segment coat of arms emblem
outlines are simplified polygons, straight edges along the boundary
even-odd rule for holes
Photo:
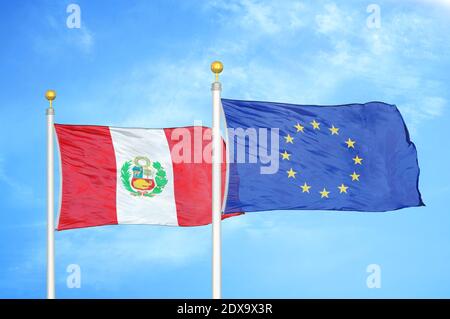
[[[159,162],[153,162],[148,158],[144,156],[137,156],[132,160],[127,161],[122,165],[121,172],[121,182],[125,189],[130,192],[131,195],[136,196],[152,197],[162,192],[168,181],[167,179],[165,170]]]

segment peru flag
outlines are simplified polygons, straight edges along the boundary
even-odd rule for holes
[[[158,129],[128,128],[119,128],[103,126],[55,125],[61,160],[61,194],[58,230],[105,225],[122,224],[150,224],[180,226],[197,226],[211,223],[211,184],[212,180],[211,149],[211,129],[204,127],[193,127]],[[222,199],[225,190],[226,166],[224,159],[222,167]],[[223,157],[225,160],[225,144],[223,144]]]

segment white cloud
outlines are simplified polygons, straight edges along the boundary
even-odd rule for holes
[[[450,0],[418,0],[418,1],[426,4],[430,4],[444,7],[450,9]]]
[[[304,22],[301,17],[305,7],[303,3],[299,1],[268,1],[246,0],[222,1],[215,1],[209,2],[205,5],[208,9],[219,10],[228,14],[232,14],[233,25],[238,25],[247,31],[255,35],[278,35],[283,32],[290,32],[295,31],[304,26]],[[230,19],[227,15],[226,19]]]
[[[77,34],[75,34],[69,42],[74,41],[75,45],[77,45],[82,51],[86,53],[90,53],[94,46],[94,38],[93,33],[85,26],[80,29],[76,30]]]
[[[117,97],[115,102],[120,104],[119,109],[132,107],[133,111],[118,120],[120,126],[151,126],[192,124],[194,120],[209,119],[210,105],[209,87],[212,77],[208,64],[217,57],[224,57],[225,69],[223,76],[224,96],[247,99],[272,100],[306,104],[333,104],[381,100],[398,105],[405,114],[407,122],[414,126],[441,115],[445,110],[447,95],[443,81],[431,79],[418,60],[430,64],[442,62],[448,51],[447,36],[442,34],[430,16],[408,11],[382,10],[383,23],[381,29],[368,29],[365,22],[367,17],[366,7],[356,8],[333,3],[309,5],[298,2],[237,0],[233,1],[215,1],[205,5],[206,13],[227,22],[218,32],[218,40],[202,50],[194,49],[180,61],[143,61],[129,73],[117,79],[112,94]],[[364,92],[351,89],[359,82],[364,83]],[[93,104],[99,102],[94,100],[84,107],[88,113]],[[342,101],[343,92],[347,93]]]
[[[348,14],[346,14],[338,8],[336,4],[333,3],[324,5],[324,12],[316,15],[315,19],[317,26],[317,32],[326,34],[333,33],[338,31],[342,32],[347,30],[348,26],[352,23],[352,17]]]
[[[412,132],[415,133],[420,125],[423,121],[428,121],[435,118],[442,116],[448,106],[447,100],[441,97],[429,96],[420,97],[408,100],[401,108],[403,112],[404,116],[410,119],[409,127]]]
[[[447,100],[441,97],[426,97],[422,102],[425,106],[425,112],[431,117],[438,117],[442,115],[444,111],[445,107],[447,107]]]
[[[412,67],[404,63],[413,63],[417,59],[436,62],[445,55],[438,44],[446,41],[434,41],[428,34],[440,34],[438,28],[429,17],[410,12],[382,12],[382,29],[368,29],[365,23],[367,16],[365,8],[347,7],[333,3],[309,5],[298,2],[237,0],[233,1],[215,1],[205,5],[206,14],[227,22],[217,31],[218,39],[200,50],[194,43],[192,49],[184,48],[189,54],[177,62],[163,60],[141,61],[127,74],[123,74],[113,82],[110,92],[118,109],[131,109],[126,115],[122,114],[114,124],[124,126],[172,126],[190,124],[195,120],[205,120],[209,125],[210,102],[209,87],[212,77],[208,64],[218,57],[224,57],[225,69],[223,74],[224,96],[248,99],[264,99],[306,104],[321,104],[359,102],[362,95],[368,100],[384,100],[389,103],[396,103],[402,110],[416,106],[415,112],[408,112],[407,120],[417,124],[446,109],[442,106],[432,113],[421,103],[409,103],[412,95],[416,101],[426,101],[430,97],[446,100],[442,83],[428,79],[419,64]],[[95,106],[110,103],[100,98],[85,103],[81,108],[88,112]],[[366,92],[351,91],[347,86],[361,81],[365,82]],[[339,99],[347,89],[346,101]],[[102,96],[110,94],[102,90]]]
[[[69,50],[77,50],[87,55],[91,53],[95,45],[95,37],[93,33],[85,23],[83,22],[80,28],[69,29],[64,21],[57,20],[54,16],[48,15],[45,20],[45,26],[49,28],[46,34],[38,33],[34,34],[32,39],[34,51],[44,55],[55,55],[62,54],[62,52]]]
[[[208,96],[210,88],[208,79],[212,80],[213,76],[209,69],[209,61],[204,57],[198,58],[189,58],[175,63],[166,61],[145,63],[132,71],[126,78],[126,83],[121,90],[121,94],[129,95],[129,100],[140,100],[133,105],[133,112],[128,116],[122,119],[120,125],[127,126],[158,127],[163,125],[174,126],[184,123],[189,126],[196,120],[203,120],[198,114],[205,114],[205,109],[209,110]]]
[[[42,201],[42,199],[37,199],[34,195],[33,189],[27,185],[27,181],[15,178],[18,175],[13,171],[17,168],[12,165],[11,167],[7,167],[4,158],[0,157],[0,184],[2,183],[6,185],[6,190],[15,201],[18,204],[23,204],[28,202],[23,199],[32,199],[36,201]]]

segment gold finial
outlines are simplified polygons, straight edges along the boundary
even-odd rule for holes
[[[223,70],[223,64],[219,61],[213,61],[211,65],[211,70],[215,75],[215,79],[217,83],[219,80],[219,75]]]
[[[56,91],[52,90],[47,90],[45,94],[46,99],[49,101],[50,105],[49,107],[52,108],[52,103],[54,99],[55,101],[56,95]]]

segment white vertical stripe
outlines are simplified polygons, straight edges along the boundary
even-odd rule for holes
[[[148,224],[171,225],[178,225],[174,189],[173,169],[169,146],[163,129],[148,129],[134,128],[130,129],[116,128],[110,128],[111,135],[115,152],[117,171],[117,194],[116,198],[117,218],[119,224]],[[165,171],[168,182],[161,193],[151,197],[139,196],[135,196],[128,191],[124,186],[121,179],[121,169],[124,163],[128,161],[133,161],[138,156],[143,156],[148,158],[152,163],[156,162],[160,162]]]

